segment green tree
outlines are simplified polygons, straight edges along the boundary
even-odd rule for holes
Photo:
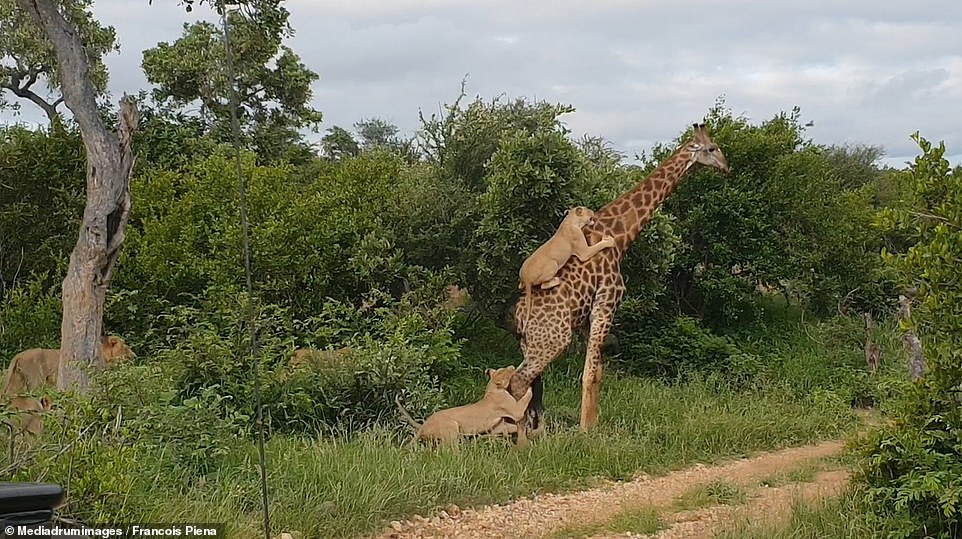
[[[356,122],[354,126],[360,138],[361,149],[367,151],[380,149],[399,154],[415,160],[413,140],[405,139],[398,136],[399,128],[395,125],[379,118],[372,118]]]
[[[360,147],[357,141],[352,134],[342,127],[335,126],[328,129],[326,133],[322,138],[321,143],[324,154],[329,158],[335,160],[341,159],[345,157],[354,157],[359,153]]]
[[[6,91],[19,98],[29,100],[42,109],[51,123],[58,114],[58,107],[65,101],[60,91],[61,78],[54,47],[28,13],[17,4],[16,0],[0,0],[0,91],[0,108],[19,109],[19,101],[6,99]],[[91,14],[92,0],[60,0],[59,5],[66,19],[77,32],[90,63],[90,75],[93,86],[99,94],[105,90],[107,82],[107,72],[103,62],[103,55],[119,49],[114,29],[109,26],[102,26]]]
[[[664,208],[677,218],[677,231],[684,242],[671,276],[677,310],[710,321],[726,321],[755,312],[751,301],[757,284],[773,287],[790,283],[805,298],[808,306],[822,312],[834,311],[842,299],[851,292],[879,298],[877,271],[881,263],[877,255],[880,244],[871,222],[874,211],[869,191],[848,188],[845,169],[839,169],[824,148],[805,140],[797,109],[756,125],[735,117],[720,102],[708,113],[714,139],[719,143],[732,166],[732,173],[723,179],[700,171],[693,172],[666,202]],[[659,159],[668,149],[658,148],[651,160]]]
[[[84,202],[83,186],[86,162],[79,131],[57,122],[45,129],[29,130],[20,126],[12,126],[0,129],[0,298],[35,273],[34,279],[39,279],[40,272],[47,274],[39,283],[45,287],[52,286],[63,273],[71,247],[75,243]]]
[[[944,157],[945,144],[934,145],[916,133],[912,137],[923,151],[900,177],[911,188],[900,206],[883,211],[879,219],[883,228],[897,230],[915,242],[907,251],[886,254],[885,259],[902,284],[918,287],[910,322],[922,341],[928,371],[911,386],[894,425],[880,430],[865,445],[861,475],[868,504],[881,518],[880,523],[890,537],[919,537],[954,538],[962,535],[962,428],[962,289],[959,279],[959,269],[962,265],[962,179]]]
[[[298,130],[305,128],[316,130],[322,114],[311,107],[311,84],[318,78],[282,40],[294,34],[288,22],[289,11],[281,5],[281,0],[253,0],[228,13],[233,63],[239,102],[239,120],[246,139],[262,160],[276,160],[287,154],[292,146],[301,145],[302,137]],[[201,120],[219,140],[230,140],[230,91],[226,68],[226,52],[222,27],[208,22],[184,24],[184,35],[172,43],[164,42],[144,52],[142,66],[148,81],[157,86],[153,92],[154,100],[169,108],[182,110],[199,103]]]

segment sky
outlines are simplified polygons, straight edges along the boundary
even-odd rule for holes
[[[962,163],[962,19],[957,0],[807,0],[799,2],[732,0],[484,0],[287,0],[295,35],[287,43],[319,77],[313,86],[313,106],[324,114],[322,130],[374,117],[388,120],[410,135],[419,127],[418,110],[430,115],[457,98],[464,77],[468,98],[520,97],[572,105],[577,111],[561,117],[574,136],[602,136],[629,158],[658,144],[672,141],[689,124],[701,120],[720,96],[734,113],[757,123],[800,106],[802,123],[814,123],[804,133],[818,144],[871,144],[884,148],[883,164],[901,168],[919,152],[909,136],[917,130],[930,141],[944,140],[952,164]],[[180,37],[183,23],[212,17],[208,9],[196,9],[189,14],[173,0],[95,0],[94,15],[116,29],[122,50],[106,58],[113,98],[149,87],[140,67],[142,50]],[[38,122],[45,118],[37,108],[26,102],[19,116],[0,112],[0,121]]]

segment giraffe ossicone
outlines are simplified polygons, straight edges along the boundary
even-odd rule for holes
[[[613,316],[625,293],[624,281],[620,271],[620,262],[628,248],[651,217],[655,209],[666,199],[686,173],[697,165],[713,167],[727,174],[730,168],[723,153],[707,132],[703,123],[694,123],[690,136],[640,184],[595,212],[594,222],[584,228],[588,244],[597,244],[605,235],[614,238],[614,246],[601,250],[585,261],[573,256],[557,273],[558,285],[548,289],[533,288],[518,299],[514,316],[524,358],[511,380],[510,391],[516,399],[521,397],[534,382],[534,395],[526,416],[529,429],[540,430],[541,389],[540,376],[544,369],[568,347],[574,331],[588,326],[585,364],[582,381],[581,430],[587,430],[598,422],[598,399],[603,372],[601,350],[611,327]]]

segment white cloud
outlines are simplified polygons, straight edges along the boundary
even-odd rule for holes
[[[689,123],[702,117],[718,96],[723,95],[732,110],[758,121],[800,105],[804,119],[816,122],[807,134],[820,144],[867,143],[883,145],[891,161],[899,165],[917,152],[908,135],[917,130],[931,140],[944,139],[951,155],[962,154],[962,124],[956,119],[962,107],[962,23],[953,0],[878,3],[867,0],[813,0],[788,4],[778,2],[686,0],[663,2],[631,0],[548,0],[471,2],[458,0],[288,0],[296,35],[290,44],[321,77],[315,86],[315,106],[325,114],[325,128],[376,116],[390,119],[408,133],[418,127],[418,108],[430,113],[457,97],[462,77],[469,72],[467,93],[489,98],[502,94],[572,103],[578,110],[564,119],[574,132],[605,136],[626,154],[644,151],[655,141],[669,141]],[[176,40],[183,23],[211,13],[205,9],[188,15],[171,1],[101,0],[96,3],[97,16],[116,27],[123,53],[108,58],[114,95],[147,86],[140,68],[141,51],[161,40]],[[26,103],[23,118],[43,118]]]

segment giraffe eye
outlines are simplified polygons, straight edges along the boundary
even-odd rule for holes
[[[716,150],[716,148],[715,147],[712,147],[708,148],[708,151],[711,152],[715,152]]]

